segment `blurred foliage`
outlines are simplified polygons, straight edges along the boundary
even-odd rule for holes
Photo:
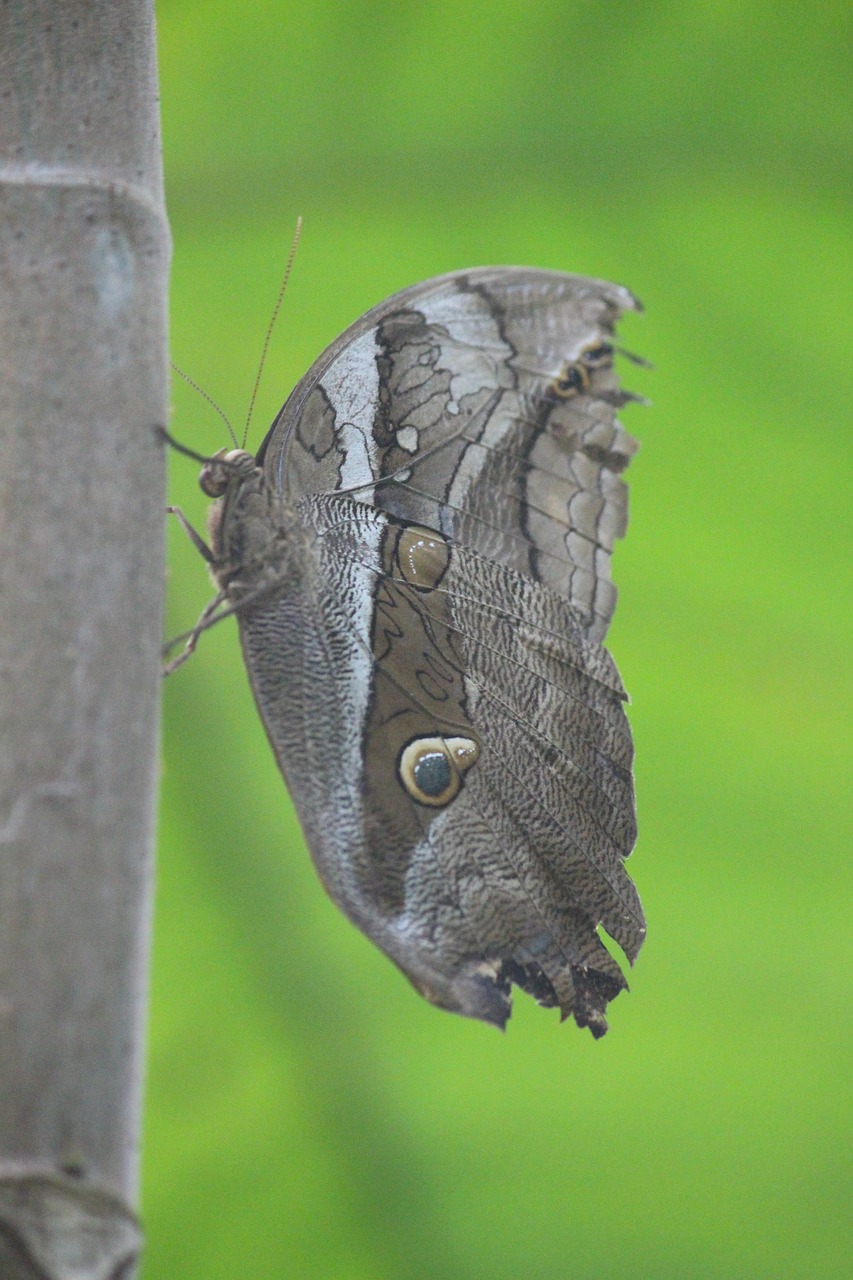
[[[167,190],[174,235],[172,353],[236,419],[238,433],[297,212],[307,224],[249,436],[255,447],[295,379],[346,324],[391,291],[444,270],[489,263],[521,263],[584,272],[630,284],[649,311],[624,325],[625,342],[657,365],[623,375],[655,403],[624,414],[644,445],[632,468],[632,526],[615,559],[621,602],[610,640],[633,699],[641,837],[631,865],[649,915],[650,936],[601,1043],[519,995],[507,1036],[430,1008],[323,896],[251,703],[232,623],[216,628],[166,689],[164,796],[156,925],[144,1185],[148,1246],[143,1280],[322,1277],[338,1280],[565,1280],[839,1277],[848,1273],[849,929],[851,544],[850,192],[853,143],[849,5],[740,2],[467,3],[285,5],[281,0],[165,0],[158,6]],[[210,594],[201,562],[174,526],[170,544],[170,629],[185,630]],[[221,423],[189,388],[175,385],[172,427],[200,451],[223,444]],[[171,459],[173,496],[199,525],[204,511],[191,463]]]

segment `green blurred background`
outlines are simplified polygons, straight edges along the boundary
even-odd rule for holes
[[[649,917],[649,939],[600,1043],[519,995],[507,1034],[436,1011],[331,907],[314,876],[252,703],[232,623],[216,628],[165,690],[165,756],[144,1169],[145,1280],[322,1277],[344,1280],[834,1277],[848,1274],[849,924],[843,908],[850,858],[850,360],[852,106],[850,5],[711,2],[329,4],[164,0],[158,6],[167,191],[174,236],[172,354],[240,423],[298,212],[306,228],[264,379],[250,442],[255,447],[296,378],[345,324],[394,290],[439,272],[480,264],[519,263],[583,272],[627,283],[646,303],[647,317],[626,321],[623,338],[657,365],[623,374],[655,403],[623,414],[644,445],[632,468],[632,525],[615,558],[621,599],[610,641],[633,699],[641,835],[631,865]],[[170,530],[170,631],[186,629],[211,593],[202,563],[176,528]],[[173,393],[175,434],[203,452],[225,444],[221,422],[181,383]],[[172,458],[172,495],[199,525],[205,511],[193,463]]]

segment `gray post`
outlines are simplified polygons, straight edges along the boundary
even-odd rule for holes
[[[0,0],[0,1274],[4,1280],[105,1280],[130,1274],[140,1241],[135,1219],[157,764],[165,461],[153,426],[165,422],[167,397],[166,302],[169,242],[163,199],[152,0]]]

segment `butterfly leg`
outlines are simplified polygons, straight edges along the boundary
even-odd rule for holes
[[[219,592],[205,607],[193,629],[176,637],[165,645],[163,652],[164,657],[179,643],[183,640],[185,645],[179,655],[164,666],[163,675],[167,676],[171,674],[189,658],[195,650],[199,639],[202,633],[218,621],[217,611],[223,603],[226,597],[224,592]]]
[[[166,506],[166,513],[175,516],[192,543],[208,564],[213,563],[214,557],[213,553],[202,537],[189,522],[180,508],[175,506]]]
[[[196,649],[199,638],[203,632],[228,617],[243,611],[273,592],[277,585],[276,580],[260,583],[255,589],[226,606],[225,602],[228,598],[226,591],[221,591],[206,606],[192,630],[177,636],[165,644],[163,651],[164,657],[183,640],[184,647],[180,654],[163,668],[163,675],[168,676],[188,659]]]

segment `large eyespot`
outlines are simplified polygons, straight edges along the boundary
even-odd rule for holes
[[[475,740],[465,737],[442,737],[437,735],[415,738],[402,751],[399,762],[399,777],[404,787],[411,797],[420,803],[432,807],[446,807],[455,797],[461,788],[464,774],[478,759],[480,748]]]
[[[215,498],[222,496],[226,491],[229,481],[236,476],[248,474],[256,468],[255,456],[244,450],[222,448],[203,464],[199,477],[199,486],[208,497]]]
[[[448,567],[450,556],[450,549],[446,541],[432,529],[412,525],[405,528],[400,532],[396,549],[396,558],[399,571],[406,582],[419,589],[428,590],[438,586]]]

